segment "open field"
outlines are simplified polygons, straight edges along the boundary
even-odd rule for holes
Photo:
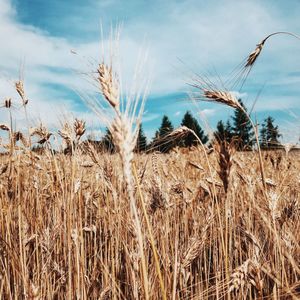
[[[92,152],[88,155],[77,152],[73,155],[53,155],[49,152],[39,155],[28,152],[1,157],[0,213],[0,299],[147,299],[265,299],[298,299],[300,295],[300,213],[300,158],[297,152],[290,153],[270,151],[262,153],[267,186],[264,190],[260,177],[258,158],[253,152],[240,152],[232,153],[225,167],[217,150],[209,153],[206,159],[202,148],[194,148],[189,151],[176,150],[168,154],[145,154],[135,155],[133,167],[134,181],[134,195],[141,227],[142,237],[138,235],[137,224],[132,215],[122,171],[121,161],[118,155],[99,154]],[[225,194],[222,178],[228,170],[228,190]],[[138,238],[142,238],[143,251],[139,248]]]

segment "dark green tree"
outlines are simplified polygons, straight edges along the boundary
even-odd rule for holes
[[[147,148],[147,139],[144,133],[142,126],[142,123],[140,126],[138,135],[137,140],[137,144],[135,150],[135,151],[140,152],[145,151]]]
[[[200,126],[197,120],[192,116],[191,112],[187,111],[184,116],[181,123],[181,126],[185,126],[193,130],[204,145],[208,140],[208,136],[204,134],[204,132]],[[198,144],[199,142],[193,133],[189,133],[181,139],[180,144],[181,146],[188,147]]]
[[[168,117],[169,116],[164,115],[162,119],[162,122],[160,128],[158,130],[158,135],[159,137],[163,137],[168,134],[174,130],[174,128],[171,122]]]
[[[113,142],[112,134],[108,128],[106,128],[106,132],[101,141],[101,144],[104,151],[109,151],[107,152],[114,153],[116,150],[116,148]]]
[[[229,120],[228,120],[225,125],[221,119],[217,124],[217,127],[215,132],[214,133],[214,137],[217,141],[221,142],[222,141],[226,141],[230,143],[232,139],[233,135],[232,131],[232,127]]]
[[[233,123],[232,129],[233,137],[236,141],[236,145],[238,151],[239,150],[251,149],[254,143],[254,133],[250,122],[247,116],[242,110],[237,108],[234,112],[234,116],[232,117]],[[246,109],[241,99],[238,100],[240,104],[245,110],[246,112]]]
[[[167,135],[172,132],[174,128],[171,122],[168,117],[169,116],[164,115],[160,126],[158,130],[156,131],[154,140],[153,141],[151,145],[151,149],[152,147],[155,149],[162,152],[169,152],[174,146],[174,145],[173,141],[167,138]]]
[[[277,125],[275,127],[274,123],[274,119],[270,116],[269,116],[263,121],[262,126],[260,132],[260,143],[262,148],[268,148],[277,147],[281,144],[280,143],[278,139],[282,136],[279,132],[279,129]]]

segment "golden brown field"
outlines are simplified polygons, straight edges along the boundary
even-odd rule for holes
[[[257,155],[250,152],[235,152],[230,158],[231,167],[227,195],[224,191],[221,173],[220,153],[216,150],[209,154],[206,161],[202,148],[194,148],[189,151],[174,150],[169,154],[143,154],[135,156],[133,172],[135,176],[133,195],[136,200],[138,215],[141,225],[143,251],[139,248],[137,226],[132,215],[123,176],[119,155],[98,154],[93,151],[88,155],[77,152],[71,156],[46,152],[40,155],[29,152],[14,154],[9,167],[10,156],[1,156],[0,215],[0,299],[213,299],[298,299],[300,295],[300,244],[300,196],[299,155],[296,151],[288,153],[271,151],[262,153],[267,185],[265,192],[260,178]],[[157,253],[157,265],[153,253]],[[154,241],[151,245],[151,233]]]

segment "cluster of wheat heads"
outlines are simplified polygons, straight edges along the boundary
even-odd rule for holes
[[[260,165],[253,153],[236,152],[231,144],[221,143],[211,152],[204,145],[186,151],[176,148],[170,153],[134,154],[133,150],[143,106],[134,101],[122,101],[118,77],[111,64],[103,61],[98,66],[96,79],[108,109],[103,113],[104,105],[95,107],[96,112],[109,128],[119,152],[113,155],[98,152],[91,144],[80,142],[86,130],[84,121],[75,120],[73,124],[64,124],[58,133],[72,155],[55,152],[51,144],[51,137],[55,134],[42,125],[30,130],[27,135],[16,130],[11,125],[1,124],[0,129],[9,135],[8,143],[1,143],[6,152],[0,156],[0,293],[2,299],[258,299],[298,299],[300,291],[299,270],[300,252],[299,238],[300,226],[300,200],[299,153],[291,151],[287,154],[280,152],[262,153],[265,178],[265,188],[261,185]],[[225,101],[228,95],[224,92],[212,93],[207,91],[207,96],[217,102]],[[170,138],[180,137],[193,131],[183,126],[170,134]],[[23,144],[22,139],[45,146],[41,152],[30,151],[29,142]],[[11,112],[12,101],[7,100],[4,108]],[[236,99],[230,96],[232,107]]]

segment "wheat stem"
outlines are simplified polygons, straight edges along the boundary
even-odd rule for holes
[[[154,238],[153,236],[151,227],[146,209],[144,199],[141,190],[137,174],[135,165],[133,163],[133,172],[135,177],[138,190],[142,206],[143,213],[145,218],[148,231],[150,238],[150,242],[154,257],[156,269],[158,274],[162,295],[163,300],[167,300],[166,292],[161,272],[160,267],[157,251],[155,244]]]

